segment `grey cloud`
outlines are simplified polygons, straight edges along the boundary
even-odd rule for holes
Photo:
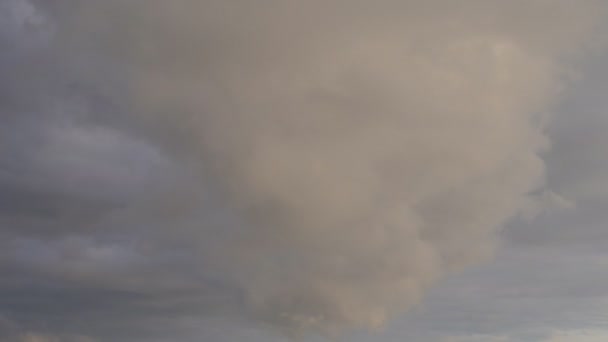
[[[470,273],[450,279],[432,294],[417,315],[410,317],[395,328],[393,334],[395,342],[399,338],[417,332],[424,332],[424,336],[428,336],[430,331],[438,335],[451,336],[483,335],[508,337],[507,341],[542,341],[556,330],[600,330],[604,328],[608,319],[604,309],[606,296],[605,285],[604,266],[598,262],[599,256],[578,256],[574,253],[541,250],[533,251],[512,250],[508,255],[499,255],[499,261]]]
[[[437,341],[442,336],[458,336],[457,341],[476,341],[474,336],[499,336],[510,342],[550,341],[553,335],[567,341],[584,341],[586,337],[600,339],[608,321],[605,305],[608,298],[606,268],[606,239],[608,232],[605,228],[606,203],[601,201],[578,203],[577,208],[560,213],[553,213],[530,222],[513,222],[503,233],[503,245],[495,261],[482,266],[471,268],[465,272],[448,278],[432,291],[421,307],[395,323],[388,336],[382,338],[387,341],[397,341],[409,338],[418,341]],[[366,341],[362,338],[355,341]]]
[[[608,169],[608,156],[603,147],[607,144],[605,131],[608,127],[608,116],[606,112],[605,98],[607,73],[603,63],[605,56],[596,54],[587,61],[587,68],[591,71],[579,85],[560,109],[553,123],[549,128],[549,133],[553,138],[554,142],[552,150],[545,156],[548,166],[548,180],[556,189],[575,200],[589,200],[606,198],[606,176]]]

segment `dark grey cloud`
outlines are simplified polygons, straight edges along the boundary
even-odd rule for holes
[[[194,315],[217,305],[217,299],[208,299],[199,283],[212,283],[197,280],[197,288],[184,286],[191,263],[176,251],[154,251],[157,246],[145,243],[146,235],[134,233],[144,228],[135,226],[102,224],[143,197],[144,193],[158,191],[159,180],[174,177],[170,161],[153,145],[128,133],[128,125],[115,124],[122,110],[119,93],[122,83],[114,81],[114,70],[93,81],[90,75],[80,73],[85,55],[61,54],[57,47],[61,26],[58,8],[68,2],[33,2],[18,0],[8,0],[0,2],[0,163],[0,273],[0,340],[26,342],[55,341],[89,341],[86,336],[96,339],[127,340],[159,334],[171,336],[172,317]],[[168,281],[159,278],[163,273]],[[156,320],[163,324],[150,324]]]

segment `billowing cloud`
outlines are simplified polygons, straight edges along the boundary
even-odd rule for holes
[[[493,248],[494,232],[526,206],[528,194],[543,186],[543,162],[537,154],[549,145],[543,131],[548,112],[572,70],[563,61],[580,49],[597,7],[590,1],[574,6],[567,2],[473,2],[451,6],[437,2],[376,2],[372,5],[339,1],[298,3],[258,2],[183,1],[148,1],[128,7],[117,3],[102,6],[110,11],[123,13],[109,39],[122,55],[128,55],[137,118],[152,137],[183,162],[200,171],[202,182],[210,182],[242,223],[219,237],[203,221],[189,233],[195,238],[214,242],[203,254],[233,284],[244,291],[251,315],[281,327],[334,332],[346,327],[380,328],[389,318],[419,301],[425,289],[445,273],[484,259]],[[121,46],[126,35],[132,48]]]

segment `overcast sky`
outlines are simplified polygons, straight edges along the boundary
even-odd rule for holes
[[[335,339],[352,342],[592,342],[608,340],[608,92],[607,4],[600,0],[377,0],[373,1],[199,0],[0,0],[0,341],[13,342],[289,342],[318,342]]]

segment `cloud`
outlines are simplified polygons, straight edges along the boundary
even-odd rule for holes
[[[545,156],[549,167],[549,182],[555,185],[558,191],[571,198],[581,201],[592,201],[604,199],[607,193],[605,176],[608,169],[608,160],[601,149],[607,142],[604,133],[608,127],[608,123],[603,95],[606,90],[606,73],[602,65],[603,58],[596,54],[585,66],[591,71],[584,82],[579,84],[565,107],[560,110],[561,114],[557,116],[550,128],[549,133],[554,139],[553,150]]]
[[[608,336],[608,332],[601,330],[583,330],[581,331],[564,331],[554,332],[553,336],[548,339],[547,338],[547,342],[594,342],[605,341]]]
[[[149,135],[179,160],[198,170],[202,182],[212,182],[224,205],[230,207],[242,223],[212,241],[219,249],[209,248],[203,253],[231,284],[244,291],[249,312],[255,318],[288,330],[312,329],[330,334],[348,327],[382,328],[387,319],[417,303],[426,289],[444,274],[485,259],[493,248],[495,230],[526,207],[530,193],[543,186],[544,165],[538,154],[548,146],[543,132],[546,116],[572,70],[562,61],[585,45],[584,35],[598,8],[590,1],[573,7],[566,2],[502,3],[473,2],[455,7],[436,2],[375,2],[373,6],[340,1],[299,4],[275,2],[228,4],[217,1],[181,1],[170,3],[158,1],[127,7],[117,3],[102,6],[109,11],[127,13],[111,18],[119,29],[108,34],[117,54],[129,56],[136,115]],[[203,223],[190,233],[194,239],[208,240],[212,230]],[[124,49],[124,36],[130,37],[131,49]],[[543,14],[543,21],[529,13]]]
[[[480,342],[484,341],[491,342],[507,342],[512,341],[508,337],[504,336],[486,335],[470,335],[468,336],[459,336],[447,337],[442,340],[442,342],[475,342],[479,341]]]
[[[26,333],[20,337],[19,342],[93,342],[94,340],[88,337],[84,336],[58,336],[46,335],[31,333]]]
[[[569,204],[544,186],[545,166],[540,154],[550,146],[544,131],[552,109],[568,83],[577,55],[588,47],[590,34],[604,7],[595,1],[472,1],[458,5],[437,1],[378,1],[371,3],[344,1],[285,2],[281,1],[235,2],[181,0],[55,2],[12,1],[11,27],[3,30],[1,46],[11,46],[12,55],[0,67],[8,76],[1,86],[2,107],[0,183],[17,201],[0,200],[5,241],[0,260],[8,275],[3,291],[14,294],[25,280],[59,311],[50,337],[67,333],[65,314],[79,312],[83,302],[99,311],[78,315],[82,321],[95,321],[90,330],[118,339],[121,331],[107,328],[98,313],[121,313],[126,321],[106,323],[153,333],[173,331],[159,313],[174,312],[180,316],[234,313],[291,334],[316,332],[333,335],[346,329],[381,329],[388,320],[420,303],[427,289],[447,274],[486,260],[494,250],[497,230],[517,215],[541,210],[544,201],[559,206]],[[8,301],[13,311],[28,311],[22,331],[39,324],[26,301]],[[29,19],[49,29],[30,38]],[[37,71],[22,79],[18,76],[34,66]]]
[[[87,336],[70,334],[61,334],[59,335],[34,332],[24,332],[20,329],[18,324],[4,317],[0,316],[0,337],[2,341],[11,342],[95,342],[95,340]]]

